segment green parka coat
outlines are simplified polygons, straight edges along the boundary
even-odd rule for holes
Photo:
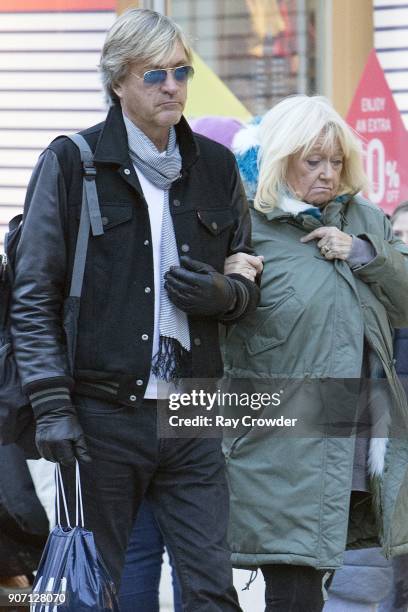
[[[392,328],[408,326],[408,247],[393,237],[389,221],[381,210],[357,196],[346,202],[332,201],[325,208],[320,220],[308,215],[294,215],[277,208],[265,214],[252,210],[253,245],[257,253],[264,256],[264,269],[261,283],[261,301],[257,311],[235,326],[226,339],[225,364],[227,377],[246,379],[309,378],[334,379],[361,377],[365,341],[382,364],[393,409],[406,422],[408,412],[405,395],[396,375],[393,361]],[[231,523],[229,535],[233,566],[244,567],[285,563],[324,568],[340,568],[345,548],[381,545],[387,557],[408,552],[408,440],[391,434],[388,440],[371,441],[371,484],[373,496],[350,511],[355,437],[351,436],[335,437],[328,435],[302,437],[272,436],[267,429],[252,427],[237,438],[225,438],[225,453],[231,497]],[[321,225],[337,227],[345,232],[370,240],[376,251],[376,258],[368,264],[352,271],[347,263],[340,260],[328,261],[322,257],[315,241],[301,243],[300,238]]]

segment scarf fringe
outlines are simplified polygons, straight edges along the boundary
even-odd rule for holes
[[[191,352],[186,350],[175,338],[160,336],[158,352],[154,355],[152,363],[152,372],[158,379],[170,382],[180,378],[190,378],[192,373],[191,360]]]

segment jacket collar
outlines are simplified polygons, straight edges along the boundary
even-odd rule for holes
[[[128,142],[126,128],[123,119],[121,107],[119,103],[115,103],[110,109],[104,124],[102,131],[98,140],[94,156],[95,163],[112,163],[120,165],[126,165],[130,163],[129,159]],[[197,161],[199,154],[199,147],[185,118],[182,116],[181,120],[175,127],[177,136],[177,140],[182,158],[182,164],[183,170],[187,170]]]
[[[339,196],[327,204],[323,210],[321,220],[311,216],[312,215],[293,215],[295,214],[283,210],[278,206],[270,211],[263,213],[268,221],[279,221],[281,222],[298,221],[303,227],[314,228],[322,226],[334,226],[341,229],[347,222],[345,215],[345,211],[349,202],[352,198],[352,196]]]

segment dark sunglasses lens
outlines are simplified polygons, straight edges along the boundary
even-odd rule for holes
[[[155,70],[152,70],[145,73],[144,74],[144,82],[148,84],[157,84],[161,83],[165,81],[167,76],[167,71],[163,69],[159,69]]]
[[[175,69],[174,74],[176,80],[182,82],[187,80],[188,79],[192,78],[193,74],[194,74],[194,70],[192,66],[182,66]]]

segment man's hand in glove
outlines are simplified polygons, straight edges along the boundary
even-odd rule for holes
[[[90,462],[91,458],[88,453],[83,432],[78,420],[74,406],[67,406],[57,408],[36,416],[36,436],[35,440],[39,452],[42,457],[52,462],[58,462],[65,465],[70,465],[77,459],[83,462]]]
[[[168,293],[170,300],[181,310],[190,315],[203,316],[220,316],[233,309],[236,303],[236,292],[234,284],[236,281],[219,273],[210,265],[194,260],[187,256],[181,256],[180,261],[182,267],[172,267],[165,275],[165,282],[164,286]]]

